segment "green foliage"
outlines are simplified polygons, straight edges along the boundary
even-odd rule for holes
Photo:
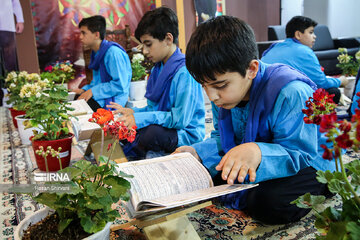
[[[314,196],[308,193],[291,202],[301,208],[312,208],[316,213],[316,217],[315,226],[322,235],[317,237],[317,239],[331,240],[334,239],[351,239],[355,240],[360,239],[360,206],[357,195],[359,194],[360,159],[357,159],[345,165],[344,171],[337,171],[333,172],[327,171],[317,171],[317,180],[322,183],[327,184],[329,191],[340,196],[343,202],[342,209],[338,210],[332,207],[329,207],[322,211],[325,196]]]
[[[142,64],[143,60],[144,62],[144,56],[140,53],[134,54],[131,65],[132,71],[132,81],[139,81],[144,80],[144,79],[146,75],[146,69]]]
[[[342,70],[342,74],[346,76],[356,76],[360,66],[360,50],[357,52],[354,60],[353,56],[348,55],[347,50],[346,48],[339,48],[338,50],[340,54],[337,58],[339,62],[336,66],[340,68]]]
[[[66,125],[66,121],[68,121],[70,116],[67,112],[72,110],[74,110],[67,105],[71,104],[67,102],[68,91],[64,86],[60,85],[50,84],[48,88],[44,89],[38,97],[32,97],[28,98],[27,104],[32,107],[26,111],[26,118],[31,119],[25,123],[27,127],[38,127],[43,130],[40,132],[34,130],[34,136],[31,140],[53,140],[60,139],[64,137],[68,136],[69,131]]]
[[[70,167],[60,170],[59,173],[68,173],[71,179],[71,182],[60,183],[71,186],[71,191],[65,193],[61,192],[51,193],[45,192],[33,197],[34,200],[48,206],[56,211],[59,215],[60,221],[58,228],[60,234],[76,219],[80,219],[81,225],[86,232],[90,233],[94,233],[103,229],[106,223],[114,221],[116,217],[120,217],[119,213],[111,208],[112,204],[117,202],[121,199],[126,201],[129,200],[129,195],[130,183],[122,177],[132,177],[116,170],[116,163],[107,159],[107,157],[101,156],[102,160],[109,163],[101,166],[94,165],[85,160],[80,160]]]

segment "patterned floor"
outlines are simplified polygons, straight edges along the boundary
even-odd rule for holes
[[[281,239],[285,240],[296,239],[314,239],[316,230],[313,226],[314,220],[314,216],[311,212],[299,222],[285,225],[267,226],[253,220],[240,211],[227,209],[219,205],[213,205],[187,215],[201,238],[202,239],[265,239]],[[36,169],[36,165],[31,159],[28,146],[21,145],[18,131],[14,128],[7,109],[0,107],[0,183],[3,184],[15,183],[30,184],[32,180],[29,176]],[[15,194],[9,194],[0,190],[0,202],[1,206],[0,211],[0,240],[11,239],[16,226],[23,218],[42,207],[31,200],[27,195]],[[112,234],[112,239],[145,239],[144,235],[134,227],[126,230],[116,232]],[[119,211],[122,216],[122,220],[116,220],[117,223],[124,222],[129,219],[125,210],[120,206],[118,206]],[[208,105],[207,110],[207,133],[209,133],[211,126],[211,112]],[[335,197],[328,201],[328,205],[340,206],[339,199]],[[347,161],[359,156],[353,152],[349,152],[344,157]],[[76,149],[81,153],[86,146],[86,142],[80,142]]]

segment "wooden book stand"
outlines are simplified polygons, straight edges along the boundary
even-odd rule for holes
[[[93,152],[96,160],[99,164],[99,159],[101,147],[101,138],[102,130],[100,129],[95,131],[94,131],[91,137],[85,152],[83,156],[88,156]],[[117,163],[127,162],[127,160],[125,156],[119,143],[116,143],[116,147],[114,151],[111,156],[111,160],[115,161]],[[112,139],[111,135],[107,135],[109,136],[104,137],[104,143],[102,153],[103,156],[109,157],[110,151],[107,151],[108,145],[113,143],[114,140]]]
[[[180,207],[164,213],[156,214],[157,213],[141,218],[135,219],[123,224],[111,225],[111,231],[115,231],[120,229],[127,228],[130,226],[135,225],[140,228],[142,228],[148,240],[200,240],[200,238],[193,226],[186,215],[187,214],[198,210],[205,207],[212,205],[212,201],[207,201],[199,204],[186,207]]]

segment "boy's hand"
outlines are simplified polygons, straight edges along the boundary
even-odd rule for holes
[[[135,119],[133,114],[129,114],[131,115],[123,115],[116,120],[119,121],[124,122],[124,125],[129,128],[134,127],[132,126],[136,126],[136,124]]]
[[[80,95],[84,92],[86,91],[82,89],[68,89],[72,92],[75,92],[75,94]]]
[[[216,170],[221,171],[222,169],[222,179],[227,181],[228,184],[234,184],[236,178],[241,184],[245,179],[246,175],[249,174],[250,182],[254,182],[256,178],[256,171],[261,161],[261,151],[257,144],[253,143],[246,143],[237,146],[233,148],[221,159],[220,163],[216,166]]]
[[[81,94],[78,98],[78,100],[83,99],[86,101],[87,101],[93,96],[92,91],[91,89],[90,89],[86,91]]]
[[[196,151],[193,147],[189,146],[180,146],[182,147],[178,147],[172,154],[178,153],[187,152],[191,153],[199,162],[202,162]]]
[[[106,107],[115,109],[117,110],[113,111],[113,114],[119,114],[119,113],[123,115],[124,116],[133,115],[134,111],[130,108],[125,108],[118,104],[114,102],[110,102],[110,105],[106,105]]]

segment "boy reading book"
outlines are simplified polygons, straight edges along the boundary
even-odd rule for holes
[[[287,38],[282,42],[276,43],[270,46],[263,54],[261,60],[266,63],[272,64],[273,63],[282,63],[291,66],[307,75],[312,81],[316,83],[318,88],[324,88],[330,94],[335,94],[334,99],[333,97],[335,103],[339,103],[341,92],[340,94],[339,86],[344,86],[347,84],[348,80],[343,76],[339,78],[334,78],[326,77],[324,73],[321,69],[320,63],[312,49],[311,49],[315,43],[316,36],[314,32],[314,27],[318,24],[313,20],[303,16],[295,16],[286,24],[286,34]]]
[[[250,26],[237,18],[229,16],[220,16],[202,23],[192,35],[186,50],[186,64],[189,71],[203,87],[212,103],[214,125],[215,129],[212,133],[212,137],[200,143],[178,148],[176,152],[188,151],[200,160],[213,174],[229,184],[252,182],[260,183],[258,187],[240,193],[228,195],[224,200],[226,205],[234,208],[241,209],[245,207],[249,215],[266,223],[275,224],[286,223],[298,220],[310,210],[300,209],[289,203],[305,193],[323,194],[327,188],[316,180],[316,170],[335,170],[335,163],[322,159],[323,150],[319,145],[326,142],[314,124],[304,124],[302,110],[305,106],[305,101],[311,96],[316,86],[308,77],[287,65],[279,64],[268,65],[258,60],[258,53],[254,33]]]
[[[143,45],[143,54],[155,64],[150,75],[147,85],[145,97],[147,98],[147,106],[143,108],[124,108],[116,103],[107,106],[117,109],[116,113],[121,113],[122,115],[119,120],[124,122],[128,127],[136,125],[137,129],[136,140],[132,143],[125,143],[123,149],[126,156],[135,159],[144,159],[148,151],[171,153],[179,146],[192,144],[201,141],[205,135],[205,117],[204,100],[202,92],[201,85],[195,81],[186,68],[185,63],[185,57],[176,45],[178,38],[178,22],[176,14],[169,8],[165,7],[161,7],[148,12],[144,15],[139,23],[135,32],[136,38],[140,40]]]

